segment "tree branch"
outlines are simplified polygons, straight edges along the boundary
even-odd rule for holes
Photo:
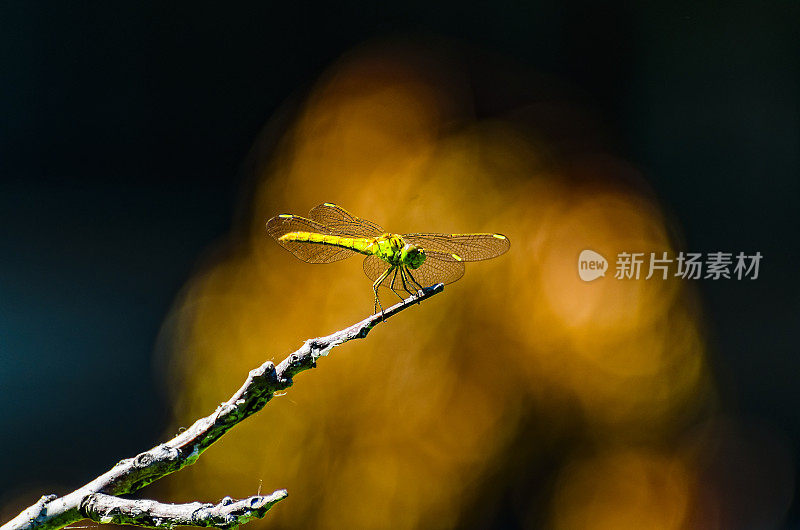
[[[438,284],[424,289],[381,313],[375,314],[347,328],[327,336],[307,340],[300,349],[291,354],[277,366],[269,361],[250,371],[243,385],[229,400],[219,405],[211,415],[198,420],[190,427],[172,439],[134,457],[120,461],[112,469],[80,488],[61,497],[46,495],[3,526],[0,530],[57,529],[87,517],[98,520],[88,514],[102,513],[99,508],[89,511],[89,507],[107,505],[108,497],[133,492],[168,474],[194,463],[202,453],[239,422],[262,409],[275,393],[289,388],[298,373],[314,367],[319,358],[328,354],[332,348],[354,339],[365,338],[373,327],[409,307],[443,291],[444,285]],[[254,510],[242,520],[263,516],[272,505],[286,496],[285,490],[280,490],[267,497],[258,496],[235,502],[236,505],[256,499],[273,499],[263,511]],[[209,524],[198,524],[182,522],[170,522],[169,518],[164,518],[159,526],[183,525],[228,527],[227,519],[218,525],[216,516],[209,515],[205,519]],[[194,506],[213,511],[226,512],[217,506],[193,503],[179,506]],[[116,498],[116,507],[137,502]],[[171,506],[148,501],[140,501],[160,507]]]
[[[217,504],[195,502],[184,504],[165,504],[150,500],[133,500],[97,493],[89,495],[80,506],[80,512],[84,517],[100,523],[128,524],[152,528],[171,528],[175,526],[212,527],[226,529],[236,527],[255,518],[262,518],[273,505],[287,496],[286,490],[279,490],[267,496],[255,496],[238,501],[227,497]]]

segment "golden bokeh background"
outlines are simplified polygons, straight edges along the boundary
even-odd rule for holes
[[[249,370],[270,358],[278,363],[306,339],[336,331],[365,317],[372,309],[372,290],[357,258],[323,266],[301,263],[264,234],[265,220],[279,213],[303,214],[320,202],[333,202],[394,232],[502,232],[512,240],[511,250],[499,259],[468,264],[465,277],[438,296],[376,328],[366,340],[348,343],[296,378],[294,386],[207,451],[196,464],[159,482],[160,497],[175,502],[236,496],[287,487],[290,496],[249,528],[439,528],[496,526],[499,512],[532,528],[724,528],[729,507],[708,479],[720,440],[738,440],[735,429],[720,430],[713,421],[717,394],[708,359],[702,310],[687,280],[614,280],[614,260],[619,252],[681,251],[679,225],[669,219],[639,172],[584,131],[594,128],[591,113],[536,76],[517,76],[515,82],[530,93],[521,104],[491,113],[476,103],[471,66],[447,57],[424,55],[412,46],[370,46],[355,51],[335,63],[260,140],[252,154],[253,183],[234,233],[208,256],[175,305],[163,331],[160,352],[168,366],[175,421],[172,432],[206,414],[238,388]],[[606,277],[586,284],[577,275],[577,255],[587,247],[609,258],[611,268]],[[740,450],[738,460],[763,470],[765,482],[779,466],[759,466],[757,443]],[[789,500],[758,512],[757,522],[780,520]],[[775,498],[791,498],[793,487],[789,477]]]

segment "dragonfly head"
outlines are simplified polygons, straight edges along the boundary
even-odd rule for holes
[[[408,243],[404,245],[401,251],[401,262],[411,269],[417,269],[423,264],[426,258],[424,250],[419,248],[412,244]]]

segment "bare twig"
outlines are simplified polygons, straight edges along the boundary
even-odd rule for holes
[[[3,526],[0,530],[57,529],[87,517],[100,522],[114,522],[164,527],[176,525],[230,527],[232,516],[241,523],[255,517],[262,517],[271,506],[286,496],[285,490],[279,490],[267,496],[257,496],[233,503],[237,508],[226,509],[224,502],[216,506],[197,503],[182,505],[159,504],[154,501],[130,501],[115,496],[135,491],[166,475],[194,463],[204,451],[238,423],[263,408],[275,393],[289,388],[298,373],[316,366],[317,360],[336,346],[357,338],[365,338],[373,327],[412,305],[431,297],[445,289],[441,283],[428,288],[380,313],[375,314],[347,328],[327,336],[307,340],[300,349],[291,354],[277,366],[268,361],[251,371],[241,388],[227,401],[219,405],[211,415],[198,420],[190,427],[172,439],[134,457],[120,461],[112,469],[80,488],[64,496],[46,495]],[[160,520],[159,525],[145,524],[149,516],[124,515],[136,511],[137,502],[146,503],[154,517]],[[186,510],[199,510],[207,515],[197,520],[185,518]],[[255,502],[260,508],[250,508],[246,515],[242,503]],[[175,512],[177,520],[165,516]]]
[[[263,517],[272,506],[287,496],[286,490],[279,490],[268,496],[255,496],[237,501],[226,496],[219,504],[205,504],[198,502],[183,504],[165,504],[150,500],[133,500],[97,493],[89,495],[81,506],[81,512],[84,517],[100,523],[128,524],[152,528],[170,528],[178,526],[233,528],[254,519]]]

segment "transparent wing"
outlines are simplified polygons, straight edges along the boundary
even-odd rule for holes
[[[390,268],[390,264],[374,255],[370,255],[365,258],[363,262],[363,268],[366,275],[374,283],[386,270]],[[391,280],[391,274],[381,284],[382,287],[389,288],[389,284]]]
[[[272,218],[267,222],[266,229],[268,234],[274,238],[283,247],[292,253],[298,258],[309,263],[330,263],[344,259],[354,254],[352,250],[331,246],[298,241],[287,241],[278,239],[283,235],[293,232],[309,232],[340,236],[346,234],[336,233],[330,228],[308,219],[298,216],[284,214]]]
[[[350,237],[367,237],[372,238],[383,234],[384,230],[380,226],[373,222],[356,217],[340,206],[330,203],[323,203],[313,208],[309,214],[310,219],[328,227],[338,235]]]
[[[484,233],[468,234],[413,233],[401,235],[404,240],[426,250],[433,250],[456,254],[464,261],[477,261],[489,259],[499,256],[509,250],[510,242],[508,238],[501,234]]]
[[[455,258],[452,253],[430,250],[426,250],[426,259],[418,269],[406,269],[405,274],[409,276],[412,281],[415,285],[409,286],[414,290],[423,287],[428,287],[440,283],[448,284],[456,281],[462,277],[465,271],[464,263]]]

